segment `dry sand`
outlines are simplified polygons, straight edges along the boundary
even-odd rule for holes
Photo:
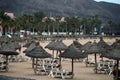
[[[10,62],[9,65],[9,72],[0,72],[0,75],[12,76],[19,77],[30,78],[38,80],[61,80],[61,78],[53,78],[49,76],[39,75],[35,75],[31,65],[31,60],[26,61],[28,62]],[[94,67],[86,67],[85,64],[86,63],[76,62],[74,64],[74,74],[75,74],[73,79],[67,79],[70,80],[113,80],[113,75],[103,74],[95,74],[93,70]],[[71,71],[71,61],[68,59],[66,59],[62,61],[62,65],[63,69],[68,70],[66,71]],[[88,41],[94,41],[94,39],[81,39],[78,41],[82,44],[84,44]],[[115,40],[116,39],[104,39],[107,43],[112,44]],[[67,46],[69,45],[74,41],[72,40],[65,40],[63,41]],[[47,41],[39,43],[41,44],[41,46],[45,47],[50,41]],[[22,48],[22,50],[20,55],[24,56],[24,54],[22,52],[25,48]],[[48,51],[50,53],[51,53],[53,52],[47,49],[45,50]],[[93,58],[93,55],[88,56],[91,58]],[[97,38],[96,41],[99,41]]]

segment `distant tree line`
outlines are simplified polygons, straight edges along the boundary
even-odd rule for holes
[[[12,31],[13,33],[18,32],[22,29],[28,31],[34,31],[40,34],[41,36],[42,32],[46,32],[51,34],[52,36],[53,32],[56,32],[58,35],[59,33],[60,32],[66,32],[68,36],[71,32],[72,34],[73,35],[80,34],[82,33],[86,35],[87,34],[94,35],[95,30],[96,28],[97,34],[101,34],[102,27],[101,27],[103,23],[102,20],[100,20],[99,16],[96,15],[90,18],[82,18],[77,16],[73,17],[64,17],[64,21],[60,21],[62,17],[58,16],[57,16],[53,18],[52,16],[53,19],[50,18],[52,17],[48,17],[42,12],[36,12],[32,14],[24,14],[15,18],[16,19],[12,19],[7,15],[6,15],[4,10],[0,10],[0,24],[2,25],[3,29],[3,35],[5,35],[5,32],[10,32]],[[107,24],[108,24],[110,28],[111,27],[113,23],[110,19]],[[119,26],[120,28],[120,22],[118,23],[116,23],[115,26]]]

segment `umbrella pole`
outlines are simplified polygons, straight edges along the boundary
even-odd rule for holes
[[[32,68],[34,68],[34,63],[35,59],[33,57],[32,59]]]
[[[10,70],[9,69],[8,64],[8,55],[6,55],[6,67],[7,67],[6,71]]]
[[[38,58],[36,58],[36,67],[37,69],[38,62]]]
[[[57,49],[56,58],[58,58],[58,51]]]
[[[117,60],[117,65],[116,76],[116,80],[119,80],[119,60]]]
[[[97,73],[97,57],[95,52],[95,73]]]
[[[53,57],[54,59],[54,50],[52,50]]]
[[[103,56],[101,60],[102,60],[103,63]]]
[[[8,55],[6,55],[6,63],[8,67]]]
[[[87,54],[86,66],[87,68],[88,66],[88,56]]]
[[[101,60],[103,63],[103,57],[104,56],[100,55]]]
[[[61,57],[58,58],[60,59],[59,63],[61,66]],[[60,53],[61,55],[61,51],[59,51]]]
[[[74,70],[74,63],[73,65],[74,60],[72,58],[72,77],[70,78],[73,78],[74,73],[73,68]]]

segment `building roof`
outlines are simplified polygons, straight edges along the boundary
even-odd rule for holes
[[[5,12],[5,14],[6,14],[12,19],[14,19],[15,18],[14,13]]]

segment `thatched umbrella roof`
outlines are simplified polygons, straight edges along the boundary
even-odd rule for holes
[[[31,43],[28,48],[23,51],[23,53],[25,53],[29,52],[34,48],[39,45],[39,42],[33,42],[35,43]]]
[[[52,50],[63,50],[67,49],[67,47],[62,41],[58,40],[57,41],[53,41],[51,42],[46,46],[44,47],[49,49]]]
[[[101,55],[106,55],[108,53],[104,53],[105,50],[106,52],[106,50],[111,48],[111,46],[106,43],[103,39],[104,38],[100,37],[100,41],[98,42],[98,46],[101,51]]]
[[[27,47],[28,48],[29,47],[31,43],[36,43],[36,41],[32,40],[28,40],[26,44],[23,45],[23,47]]]
[[[1,44],[2,43],[5,42],[9,42],[10,40],[11,39],[5,36],[1,36],[0,39]]]
[[[76,59],[83,58],[87,56],[86,54],[82,53],[83,52],[76,47],[77,46],[71,45],[64,51],[64,52],[59,55],[61,57],[67,58]]]
[[[92,44],[91,40],[90,42],[89,40],[88,42],[84,44],[82,48],[83,50],[87,50]]]
[[[87,48],[88,50],[89,48],[92,44],[92,43],[93,42],[89,41],[83,45],[82,48],[83,52],[86,52]],[[88,54],[87,56],[87,60],[85,61],[88,62]],[[88,66],[88,65],[86,62],[86,67]]]
[[[44,47],[47,48],[51,50],[51,47],[52,49],[54,42],[55,44],[55,40],[52,40],[49,44]]]
[[[99,43],[98,41],[98,47],[101,49],[105,49],[110,47],[103,39],[101,36]]]
[[[53,49],[56,50],[63,50],[67,49],[67,46],[61,41],[56,41],[54,44],[54,45]]]
[[[25,47],[29,47],[31,43],[29,42],[28,44],[28,42],[24,45],[22,46]]]
[[[7,44],[1,47],[1,49],[0,54],[7,55],[18,55],[18,52],[16,52],[15,48],[11,46],[8,44]]]
[[[93,53],[97,54],[95,53],[100,53],[101,51],[98,46],[96,42],[94,42],[87,48],[86,48],[85,52],[89,54],[95,54]]]
[[[90,54],[94,54],[95,56],[95,70],[97,67],[97,58],[96,54],[103,52],[102,51],[98,46],[96,42],[94,40],[93,44],[88,47],[85,51],[85,53]],[[96,72],[97,74],[97,69]]]
[[[37,58],[48,58],[52,56],[44,50],[41,46],[37,46],[35,47],[30,51],[27,53],[26,52],[26,56]]]
[[[54,50],[57,50],[57,53],[56,53],[58,57],[58,50],[61,54],[61,51],[67,49],[67,46],[61,41],[63,40],[56,40],[55,42],[55,40],[51,42],[46,46],[44,47],[47,48],[51,50],[53,50],[53,58],[54,56]]]
[[[12,35],[12,36],[11,40],[14,41],[22,41],[22,40],[19,35]]]
[[[111,47],[116,48],[120,48],[120,40],[116,39],[116,40],[111,46]]]
[[[106,53],[108,54],[104,55],[104,56],[108,58],[113,59],[117,61],[117,72],[115,78],[116,76],[116,80],[119,80],[118,77],[119,79],[118,74],[119,66],[120,54],[120,48],[112,48],[108,50],[106,50]]]
[[[15,48],[10,46],[7,44],[5,44],[5,45],[1,47],[0,54],[7,56],[6,57],[6,61],[8,66],[8,56],[11,55],[18,55],[20,53],[16,52]]]
[[[20,46],[18,42],[10,42],[7,44],[11,47],[15,48],[16,51],[18,49],[21,50],[21,44]]]
[[[70,45],[64,52],[59,55],[59,57],[68,58],[72,59],[72,77],[73,79],[74,72],[73,68],[74,70],[74,66],[73,61],[74,63],[73,59],[85,58],[87,55],[81,52],[80,49],[76,48],[74,45]]]
[[[73,40],[73,44],[78,48],[80,49],[84,46],[76,40],[74,42]]]
[[[111,47],[113,48],[108,49],[104,52],[102,52],[107,54],[102,55],[105,57],[116,60],[120,60],[120,49],[119,48],[115,48]]]
[[[26,53],[26,56],[31,57],[32,58],[32,68],[34,68],[35,57],[36,58],[36,65],[38,61],[37,58],[50,58],[52,56],[48,53],[41,46],[36,46],[36,47],[34,47],[32,50]],[[36,66],[37,66],[37,65]]]

